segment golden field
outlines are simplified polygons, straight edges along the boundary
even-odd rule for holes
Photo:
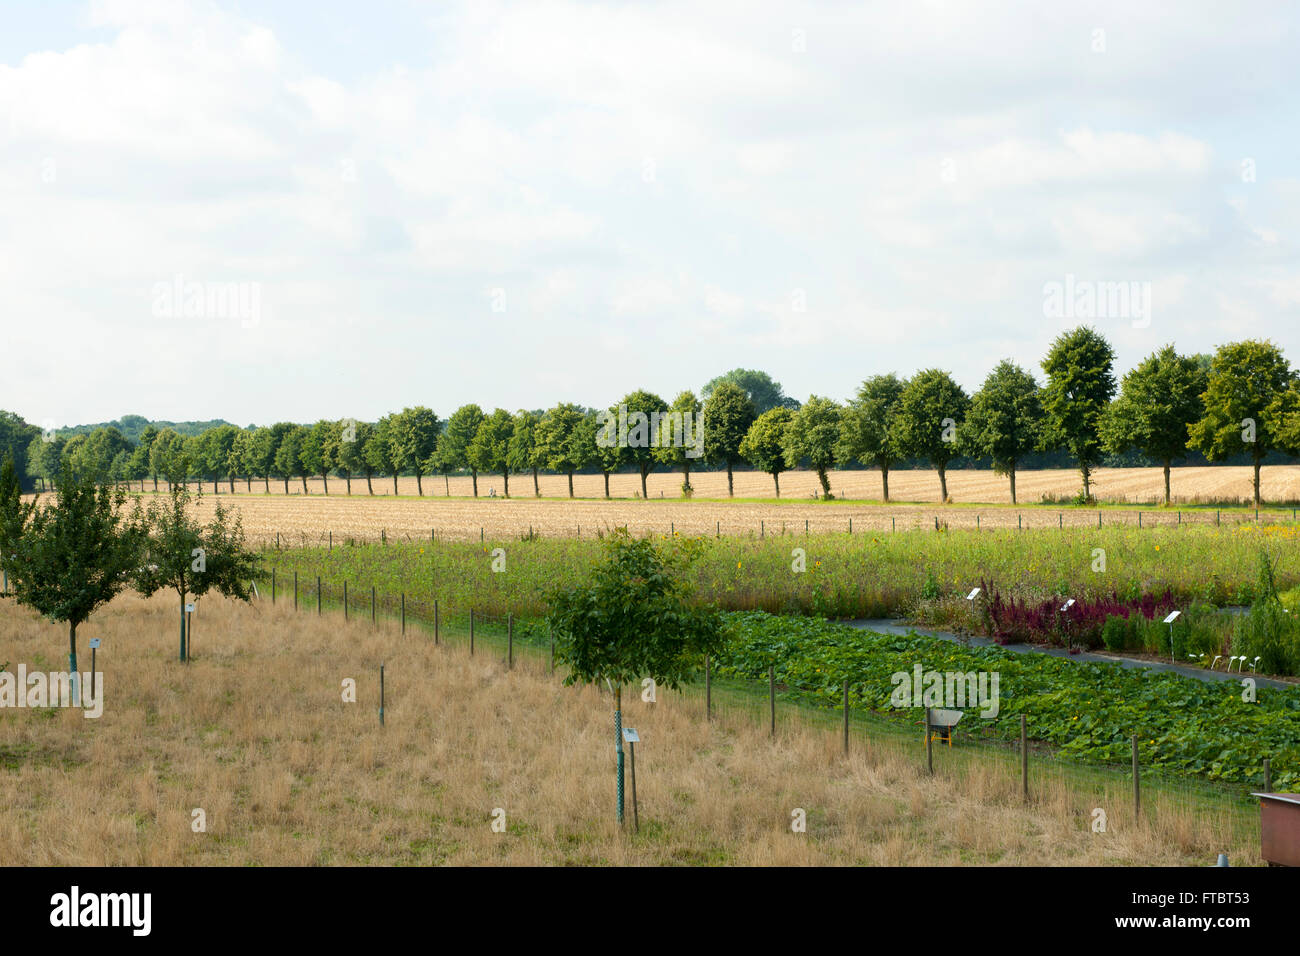
[[[706,722],[697,696],[663,692],[655,705],[624,694],[625,721],[642,735],[637,757],[640,833],[621,832],[614,822],[611,697],[592,688],[565,688],[539,658],[520,657],[509,673],[497,651],[433,644],[426,634],[293,612],[282,604],[243,606],[208,598],[195,622],[195,660],[177,662],[176,614],[171,599],[123,596],[95,615],[80,636],[102,638],[103,716],[91,721],[75,710],[0,710],[0,860],[9,865],[622,864],[851,864],[1206,865],[1226,851],[1235,864],[1258,862],[1258,832],[1227,814],[1144,797],[1144,821],[1135,821],[1122,782],[1105,794],[1075,790],[1053,771],[1034,766],[1029,803],[1022,802],[1014,761],[963,760],[963,748],[937,749],[935,777],[926,775],[919,732],[905,741],[856,733],[846,758],[838,730],[782,706],[776,738],[739,707]],[[49,671],[66,668],[66,630],[0,601],[0,661]],[[386,727],[378,724],[378,670],[387,662]],[[1108,808],[1109,832],[1091,833],[1091,813],[1096,805]],[[340,700],[343,679],[356,679],[357,704]],[[806,811],[807,833],[793,833],[790,824],[795,808]],[[196,807],[206,812],[206,832],[191,829]],[[498,808],[505,812],[505,833],[490,826]]]

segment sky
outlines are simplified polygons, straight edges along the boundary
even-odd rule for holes
[[[1114,343],[1120,373],[1168,342],[1195,353],[1241,338],[1271,338],[1300,366],[1297,4],[1086,4],[727,2],[211,2],[2,2],[0,43],[0,405],[46,427],[110,420],[128,412],[156,419],[259,423],[377,417],[406,406],[540,408],[564,401],[606,406],[638,387],[671,397],[733,367],[763,368],[801,401],[813,393],[844,401],[871,374],[945,368],[970,391],[1005,357],[1034,372],[1054,337],[1083,321]]]

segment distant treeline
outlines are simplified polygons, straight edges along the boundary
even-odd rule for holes
[[[782,471],[805,465],[818,473],[824,497],[832,497],[827,472],[834,468],[879,468],[886,501],[890,470],[917,466],[934,467],[946,501],[946,471],[958,467],[990,467],[1009,478],[1013,502],[1017,469],[1077,466],[1083,482],[1079,502],[1090,501],[1090,472],[1097,466],[1163,465],[1168,500],[1170,466],[1191,461],[1254,464],[1257,502],[1259,465],[1300,455],[1300,382],[1279,348],[1270,342],[1250,340],[1223,345],[1212,355],[1182,356],[1169,344],[1116,381],[1112,346],[1096,331],[1083,325],[1058,337],[1041,363],[1044,383],[1008,358],[969,396],[944,370],[924,369],[905,379],[892,374],[869,377],[846,404],[814,395],[802,403],[792,399],[763,371],[736,369],[668,402],[648,390],[633,391],[605,410],[564,402],[549,409],[485,412],[476,404],[463,405],[444,420],[425,406],[408,407],[373,422],[342,420],[240,427],[224,422],[182,428],[125,415],[118,423],[43,433],[12,413],[0,412],[0,457],[9,454],[30,484],[48,484],[65,461],[111,481],[186,480],[262,483],[300,481],[320,477],[328,495],[329,479],[364,480],[370,494],[375,480],[414,475],[420,495],[425,474],[469,473],[476,496],[479,473],[502,475],[508,495],[510,475],[531,475],[534,494],[541,471],[570,476],[586,473],[610,474],[639,472],[644,496],[648,474],[659,467],[683,472],[682,494],[691,495],[690,473],[707,466],[727,470],[751,468],[772,474],[777,495]]]

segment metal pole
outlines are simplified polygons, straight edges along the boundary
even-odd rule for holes
[[[381,663],[380,674],[381,696],[379,715],[381,726],[385,725],[384,724],[385,682],[384,678],[385,674],[384,664]]]
[[[621,684],[616,689],[615,727],[617,759],[617,821],[621,826],[624,822],[624,753],[622,735],[621,712]]]
[[[630,742],[631,770],[632,802],[634,817],[634,831],[639,833],[639,819],[635,767],[635,742]]]

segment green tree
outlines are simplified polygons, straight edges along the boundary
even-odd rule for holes
[[[513,418],[511,425],[511,434],[507,454],[507,466],[516,473],[531,472],[533,477],[535,497],[540,497],[539,470],[546,465],[542,451],[537,443],[537,430],[541,416],[534,412],[520,409]]]
[[[793,414],[785,433],[784,449],[786,465],[792,469],[805,459],[816,472],[825,498],[832,498],[827,470],[834,466],[836,449],[839,439],[842,408],[832,400],[814,395]]]
[[[774,480],[776,497],[780,498],[779,475],[786,467],[784,448],[787,430],[795,414],[789,408],[780,406],[770,409],[757,417],[739,447],[740,455],[756,468],[770,474]]]
[[[800,408],[800,402],[785,395],[780,384],[774,381],[765,371],[737,368],[712,379],[701,389],[700,398],[707,403],[717,386],[724,382],[729,382],[743,389],[754,406],[756,416],[776,407],[784,407],[796,412]]]
[[[440,432],[440,423],[436,414],[429,408],[422,406],[407,408],[394,417],[394,456],[399,469],[412,471],[417,479],[417,495],[422,496],[422,474],[428,463],[434,455]]]
[[[473,495],[478,496],[477,484],[478,468],[470,461],[469,448],[474,439],[485,416],[478,404],[469,404],[457,409],[450,417],[438,443],[437,458],[440,470],[446,473],[463,469],[471,471]]]
[[[351,481],[354,475],[365,474],[369,488],[374,469],[367,465],[365,451],[367,443],[373,436],[373,425],[353,419],[343,419],[338,423],[339,431],[339,439],[335,464],[337,474],[345,479],[347,495],[351,496]],[[369,493],[373,494],[372,486]]]
[[[230,598],[249,601],[251,583],[257,572],[257,556],[247,549],[238,510],[227,510],[218,501],[211,521],[205,526],[191,515],[192,496],[186,486],[173,483],[168,499],[151,501],[144,521],[146,549],[144,564],[134,571],[132,580],[137,591],[147,597],[166,587],[175,591],[179,599],[180,623],[180,661],[187,661],[189,656],[185,610],[187,596],[199,597],[214,590]]]
[[[377,473],[390,473],[393,481],[394,495],[398,495],[398,474],[400,469],[395,449],[397,428],[394,415],[383,416],[376,424],[374,432],[366,446],[365,455],[367,464]]]
[[[556,642],[556,658],[570,668],[565,684],[610,682],[615,694],[615,739],[618,757],[618,817],[622,821],[623,767],[621,725],[621,686],[648,677],[658,684],[675,690],[691,678],[703,656],[719,652],[723,640],[720,619],[714,608],[694,606],[689,567],[700,551],[695,542],[677,540],[662,548],[649,539],[633,539],[623,527],[604,541],[604,558],[589,574],[587,584],[550,592],[547,620]]]
[[[611,411],[597,440],[608,446],[612,433],[615,438],[614,444],[617,448],[617,460],[620,466],[632,466],[640,473],[642,498],[648,497],[647,484],[648,475],[656,466],[657,441],[660,437],[658,423],[668,409],[667,403],[658,395],[643,389],[638,389],[624,397]],[[624,434],[623,413],[626,412],[626,434]]]
[[[590,410],[584,417],[574,434],[574,445],[590,464],[595,466],[601,472],[604,482],[604,498],[610,498],[609,478],[620,466],[622,451],[616,440],[610,441],[608,430],[610,419],[608,410]],[[617,418],[614,422],[617,429]]]
[[[668,411],[668,418],[660,422],[660,434],[663,439],[656,450],[659,461],[667,467],[681,469],[684,477],[682,488],[683,494],[688,496],[694,492],[690,482],[691,465],[703,457],[704,447],[694,441],[695,436],[704,437],[701,414],[702,404],[690,390],[678,394]]]
[[[585,412],[580,406],[572,403],[561,403],[545,412],[537,426],[535,440],[540,460],[547,469],[567,475],[569,497],[574,498],[573,479],[575,471],[587,466],[591,461],[595,450],[593,433],[590,446],[582,441],[582,428]]]
[[[154,487],[154,491],[158,492],[157,474],[151,471],[151,448],[159,433],[157,427],[151,424],[147,424],[142,429],[131,455],[129,466],[130,478],[141,481],[141,491],[144,492],[144,479],[152,474]]]
[[[68,440],[62,436],[53,434],[47,435],[41,434],[31,440],[27,455],[27,467],[29,478],[39,478],[41,483],[41,491],[45,491],[52,486],[59,470]]]
[[[214,483],[214,494],[217,490],[216,483],[217,478],[229,478],[230,493],[234,494],[234,478],[235,470],[232,466],[234,446],[240,432],[239,428],[233,425],[226,424],[215,427],[204,432],[203,452],[205,469],[210,472]]]
[[[715,387],[703,405],[704,435],[704,454],[709,463],[725,466],[727,476],[729,497],[734,496],[733,466],[743,460],[739,447],[756,418],[756,406],[743,388],[733,382],[723,381]]]
[[[1276,419],[1269,416],[1269,409],[1281,401],[1295,377],[1282,351],[1270,341],[1246,340],[1221,346],[1216,352],[1203,395],[1204,415],[1189,427],[1189,447],[1199,450],[1212,462],[1245,452],[1251,456],[1253,467],[1253,497],[1255,506],[1260,507],[1260,469],[1263,460],[1271,450],[1285,450],[1274,430]]]
[[[877,467],[881,470],[883,501],[889,502],[888,471],[900,458],[894,439],[894,422],[896,409],[905,385],[895,374],[881,374],[867,379],[859,388],[856,396],[845,408],[842,417],[840,439],[836,454],[839,460],[845,462],[855,460],[870,467]]]
[[[288,423],[278,423],[268,427],[256,428],[249,449],[249,467],[253,474],[263,479],[265,492],[269,494],[269,478],[276,473],[275,460],[279,445],[284,435],[294,427]]]
[[[990,458],[995,472],[1009,477],[1011,502],[1016,504],[1016,470],[1019,462],[1038,447],[1044,417],[1039,386],[1031,374],[1010,360],[1003,360],[989,375],[973,397],[958,433],[958,446],[962,453],[974,458]]]
[[[304,426],[296,425],[285,434],[276,451],[275,464],[277,474],[285,481],[285,494],[288,495],[288,479],[296,477],[301,479],[304,495],[309,494],[306,481],[309,470],[303,459],[303,450],[310,431]]]
[[[150,449],[150,472],[155,475],[169,475],[178,473],[182,476],[188,475],[188,465],[183,468],[178,467],[180,458],[184,457],[184,441],[178,433],[168,427],[159,432]]]
[[[1041,449],[1047,452],[1063,446],[1078,465],[1083,485],[1082,495],[1085,501],[1091,498],[1090,486],[1091,472],[1099,459],[1102,448],[1099,431],[1100,420],[1117,387],[1113,370],[1114,352],[1109,342],[1091,327],[1081,326],[1057,336],[1041,365],[1048,379],[1042,393],[1042,403],[1045,415]]]
[[[30,425],[16,413],[0,410],[0,460],[7,456],[13,458],[16,476],[21,486],[28,479],[32,472],[28,456],[34,440],[43,436],[40,428]]]
[[[1163,464],[1165,506],[1171,503],[1171,463],[1186,459],[1190,426],[1202,418],[1204,410],[1201,396],[1207,385],[1207,375],[1195,357],[1178,355],[1171,344],[1145,358],[1140,365],[1123,376],[1120,394],[1109,405],[1101,418],[1099,431],[1103,446],[1107,451],[1119,454],[1135,447]]]
[[[482,420],[474,437],[467,449],[467,459],[474,472],[499,473],[503,476],[505,498],[509,496],[509,475],[511,470],[509,448],[513,427],[511,414],[503,409],[497,409]]]
[[[125,513],[125,491],[97,483],[94,472],[77,470],[69,458],[63,461],[55,479],[56,496],[42,507],[35,500],[25,503],[12,494],[12,477],[0,482],[11,490],[0,493],[0,567],[7,574],[17,602],[52,620],[69,625],[69,672],[76,676],[77,630],[97,607],[111,600],[127,585],[129,576],[139,566],[143,540],[142,519],[138,503],[130,514]]]
[[[892,435],[895,446],[904,458],[924,458],[937,470],[941,488],[941,502],[950,501],[946,485],[946,467],[957,454],[957,431],[965,417],[970,402],[965,392],[947,372],[935,369],[920,371],[907,382],[899,396],[895,411]]]
[[[246,492],[251,494],[251,489],[253,454],[252,447],[255,439],[256,429],[251,426],[246,429],[239,429],[234,441],[230,455],[229,467],[231,474],[243,477],[246,483]]]
[[[299,453],[303,471],[307,474],[321,476],[323,483],[323,494],[328,495],[328,475],[335,465],[339,430],[336,422],[320,420],[306,430]],[[304,493],[308,492],[304,480]]]

